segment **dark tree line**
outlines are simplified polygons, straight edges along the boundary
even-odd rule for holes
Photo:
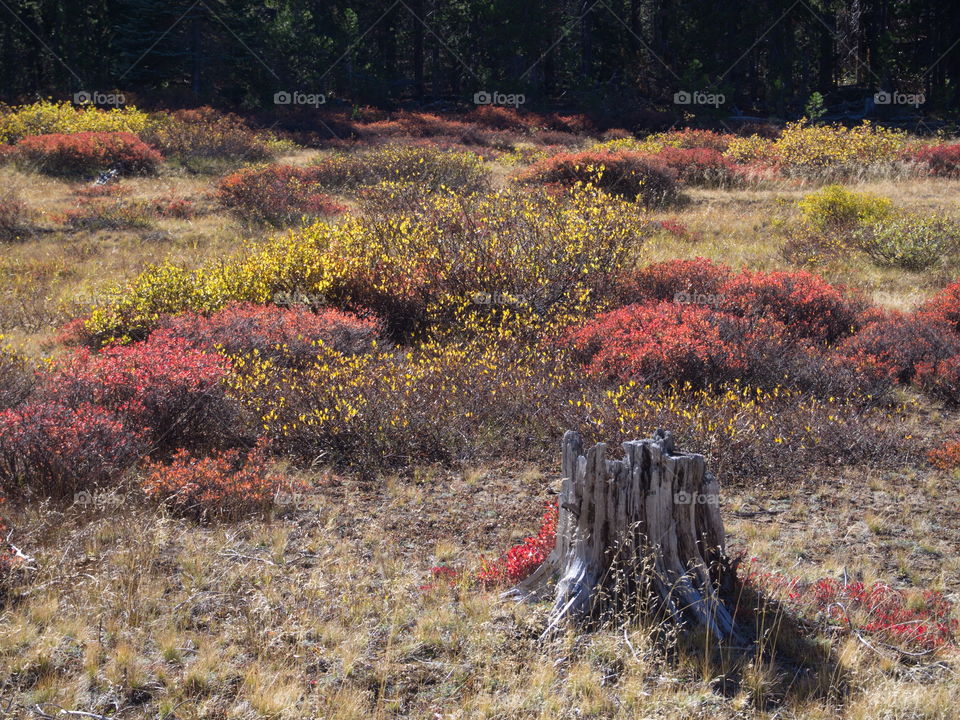
[[[923,96],[922,112],[945,112],[957,107],[960,74],[960,3],[952,0],[475,0],[265,0],[256,3],[229,0],[4,0],[0,7],[0,99],[13,103],[41,96],[66,97],[79,90],[119,91],[145,105],[208,103],[246,111],[267,107],[278,90],[324,93],[330,99],[363,104],[470,102],[478,90],[525,94],[528,106],[563,106],[591,110],[673,105],[675,93],[698,91],[724,97],[717,112],[787,116],[802,113],[812,94],[819,91],[830,107],[846,102],[851,107],[878,90]]]

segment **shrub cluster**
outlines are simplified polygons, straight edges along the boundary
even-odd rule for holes
[[[568,195],[546,196],[513,189],[467,196],[443,193],[423,197],[410,211],[386,215],[348,216],[335,227],[322,222],[261,244],[234,260],[192,272],[170,265],[151,268],[125,288],[118,288],[114,301],[93,311],[86,328],[95,340],[143,337],[162,315],[188,310],[209,313],[232,301],[269,302],[279,293],[305,293],[321,304],[353,311],[371,312],[384,319],[386,332],[393,338],[403,338],[422,329],[454,325],[462,328],[482,321],[540,324],[583,313],[609,294],[617,272],[631,265],[648,232],[644,216],[624,201],[582,186]]]
[[[451,188],[463,193],[485,190],[488,184],[488,174],[481,157],[475,153],[443,150],[427,146],[387,145],[380,147],[348,153],[343,152],[320,158],[311,168],[313,181],[323,187],[337,189],[372,185],[385,181],[416,183],[422,192]]]
[[[259,222],[280,226],[306,219],[313,219],[339,214],[346,210],[345,206],[334,201],[323,191],[316,168],[279,165],[260,168],[247,168],[226,176],[218,183],[217,196],[219,203],[246,221]]]
[[[254,352],[264,358],[275,358],[301,367],[316,358],[318,342],[340,353],[353,354],[366,352],[376,345],[378,327],[376,322],[333,309],[319,309],[315,312],[306,305],[298,304],[288,308],[240,303],[235,303],[207,316],[189,312],[163,318],[160,323],[163,336],[183,339],[199,350],[218,351],[228,355],[240,355]]]
[[[27,136],[55,134],[68,134],[89,132],[104,133],[122,132],[139,134],[149,126],[149,115],[133,107],[102,109],[90,106],[77,108],[68,102],[39,101],[32,104],[14,107],[0,113],[0,143],[13,144]]]
[[[15,145],[15,160],[52,175],[85,176],[112,169],[124,174],[154,172],[162,160],[161,154],[131,133],[117,132],[83,132],[72,134],[51,134],[26,137]]]
[[[617,194],[630,200],[637,200],[648,206],[660,206],[675,203],[679,198],[677,183],[678,172],[658,156],[628,151],[590,150],[576,153],[560,153],[538,161],[517,175],[517,180],[522,183],[539,185],[556,184],[571,186],[577,183],[589,183],[609,193]]]
[[[183,161],[198,159],[226,159],[240,161],[264,161],[276,154],[277,143],[271,136],[254,131],[238,116],[217,111],[207,106],[195,109],[158,114],[151,117],[151,122],[141,134],[142,138],[165,155],[176,157]]]
[[[265,446],[259,444],[246,452],[233,449],[198,457],[183,449],[177,451],[169,461],[149,463],[144,467],[140,486],[148,497],[162,504],[176,514],[200,520],[230,520],[255,512],[264,512],[271,507],[283,486],[282,477],[268,469]]]
[[[891,213],[892,204],[889,199],[871,194],[852,192],[840,185],[830,185],[805,196],[798,203],[804,222],[818,230],[847,231],[863,225],[875,223],[886,219]]]
[[[908,159],[918,163],[925,168],[930,175],[953,178],[960,176],[960,144],[949,144],[947,145],[934,145],[922,146],[907,153]]]
[[[16,188],[7,187],[0,189],[0,242],[15,242],[20,240],[31,231],[31,223],[32,213]]]

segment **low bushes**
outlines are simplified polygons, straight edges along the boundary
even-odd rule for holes
[[[37,400],[0,412],[0,487],[6,494],[43,499],[49,497],[67,499],[79,491],[113,484],[141,455],[146,447],[145,439],[138,429],[127,425],[100,405],[85,402],[69,405],[53,400]]]
[[[143,342],[127,346],[110,346],[97,353],[81,348],[55,366],[46,380],[46,389],[58,398],[75,406],[87,402],[106,409],[120,416],[128,426],[142,429],[151,439],[153,448],[160,450],[186,446],[214,444],[220,439],[220,433],[229,421],[229,408],[220,384],[228,372],[228,363],[217,355],[194,349],[188,342],[167,332],[159,331]]]
[[[107,200],[82,198],[78,200],[77,207],[66,211],[64,215],[64,224],[69,228],[75,230],[81,229],[91,231],[107,229],[137,229],[151,227],[156,210],[146,201],[133,201],[119,197],[115,199]]]
[[[697,387],[713,385],[742,376],[747,368],[747,350],[742,343],[746,332],[737,318],[699,306],[688,306],[665,302],[627,306],[601,315],[570,334],[569,339],[591,374],[607,378],[634,379],[643,383],[668,383],[672,381],[689,383]]]
[[[18,162],[29,164],[42,172],[55,175],[89,175],[112,168],[123,174],[154,172],[162,160],[161,154],[130,133],[116,132],[82,132],[74,134],[52,134],[26,137],[15,146],[15,157]]]
[[[841,185],[830,185],[807,195],[798,203],[803,220],[809,225],[819,230],[844,231],[850,230],[862,225],[880,222],[891,214],[892,204],[889,199],[867,193],[860,193],[849,191]]]
[[[679,198],[677,183],[677,171],[657,156],[627,151],[593,151],[574,153],[560,153],[536,162],[518,175],[517,180],[523,183],[540,185],[555,183],[566,186],[576,183],[590,183],[608,192],[633,200],[637,200],[648,206],[660,206],[675,203]]]
[[[960,176],[960,144],[952,144],[948,145],[940,145],[922,146],[908,153],[907,157],[923,166],[930,175],[953,178]]]
[[[264,512],[270,508],[283,485],[281,476],[268,470],[264,445],[260,444],[246,452],[235,449],[197,458],[186,450],[177,451],[168,462],[149,463],[144,467],[141,486],[148,497],[164,505],[176,514],[200,520],[233,520],[250,513]]]
[[[15,107],[0,113],[0,142],[13,144],[27,136],[55,134],[67,134],[91,132],[100,133],[139,133],[145,130],[150,123],[148,115],[132,106],[107,110],[89,106],[77,108],[68,102],[39,101],[32,104]]]
[[[322,309],[315,312],[303,305],[296,305],[289,308],[248,304],[231,304],[208,316],[190,312],[164,318],[159,325],[165,336],[183,339],[198,349],[210,351],[217,350],[227,355],[238,355],[255,352],[261,357],[274,358],[303,367],[317,356],[317,342],[340,353],[353,354],[366,352],[376,345],[378,327],[376,322],[332,309]]]
[[[856,244],[872,258],[877,265],[892,266],[915,271],[927,269],[956,254],[960,240],[960,229],[955,222],[943,216],[924,216],[901,213],[885,219],[881,219],[857,231],[855,238]]]
[[[741,176],[740,169],[717,149],[698,147],[685,148],[666,145],[654,157],[676,172],[679,180],[683,184],[694,186],[721,187],[728,186],[736,182]]]
[[[622,277],[617,290],[622,303],[639,303],[652,300],[711,306],[715,309],[748,319],[767,319],[782,323],[790,335],[829,344],[854,331],[858,323],[858,316],[865,307],[865,302],[843,288],[829,284],[820,277],[806,271],[769,273],[745,271],[734,273],[728,266],[702,258],[675,260],[653,264]]]
[[[234,260],[192,272],[170,265],[151,268],[126,287],[118,288],[113,301],[93,311],[86,325],[92,341],[144,337],[163,315],[192,310],[209,314],[231,301],[270,302],[277,293],[305,293],[318,304],[353,311],[371,312],[384,320],[386,335],[397,340],[430,328],[452,327],[468,333],[477,325],[504,322],[533,325],[556,322],[571,314],[581,316],[594,301],[608,296],[618,273],[631,265],[649,230],[642,214],[622,200],[585,187],[561,196],[546,196],[513,189],[464,197],[445,194],[429,195],[408,211],[382,216],[348,216],[335,227],[322,222],[261,244]]]
[[[0,242],[14,242],[18,241],[31,232],[31,219],[33,214],[23,200],[19,192],[14,188],[0,188]]]
[[[347,209],[323,192],[319,180],[319,173],[313,168],[279,165],[260,168],[248,168],[226,176],[218,183],[217,200],[225,207],[244,220],[267,223],[279,226],[293,223],[299,220],[336,215]]]
[[[238,116],[217,111],[209,107],[201,107],[196,109],[180,110],[167,114],[159,114],[152,116],[150,124],[141,135],[144,140],[164,154],[185,161],[200,159],[225,159],[239,161],[265,161],[277,153],[276,142],[271,136],[254,131]]]
[[[387,181],[414,182],[424,191],[434,191],[444,188],[453,188],[462,193],[484,190],[488,184],[488,177],[482,158],[474,153],[441,150],[423,146],[389,145],[352,153],[340,153],[321,158],[311,167],[312,177],[320,186],[328,188],[352,188]]]
[[[650,264],[624,278],[618,291],[620,303],[625,305],[649,300],[666,301],[672,300],[685,301],[689,295],[691,301],[697,296],[712,297],[716,302],[720,293],[720,288],[731,275],[733,271],[728,266],[700,257],[689,260],[674,260]]]
[[[856,330],[859,315],[866,306],[862,300],[851,295],[843,288],[829,284],[820,277],[806,271],[769,273],[744,271],[733,276],[720,286],[719,294],[723,296],[718,308],[746,318],[768,318],[782,323],[790,335],[830,344]]]

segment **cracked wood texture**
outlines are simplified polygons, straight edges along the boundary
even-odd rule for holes
[[[733,587],[735,573],[725,555],[724,534],[719,507],[719,483],[707,469],[703,455],[677,452],[670,432],[658,431],[652,438],[623,443],[623,460],[608,460],[606,444],[599,443],[584,453],[582,436],[574,431],[566,431],[561,444],[563,482],[560,494],[556,546],[548,558],[535,573],[512,591],[519,597],[541,596],[553,591],[554,605],[545,636],[567,619],[599,621],[644,613],[675,622],[688,629],[701,628],[721,640],[740,642],[732,615],[719,596]]]

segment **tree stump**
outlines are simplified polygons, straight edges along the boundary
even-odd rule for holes
[[[623,614],[653,613],[689,628],[702,628],[719,639],[741,643],[731,614],[719,597],[734,587],[735,569],[726,559],[723,528],[719,507],[719,483],[708,470],[703,455],[678,452],[670,433],[658,430],[653,438],[623,443],[624,459],[608,461],[606,444],[597,444],[584,455],[581,434],[567,430],[561,445],[563,477],[555,548],[539,569],[511,592],[519,597],[541,597],[553,590],[554,603],[545,635],[552,633],[564,619],[611,619]]]

